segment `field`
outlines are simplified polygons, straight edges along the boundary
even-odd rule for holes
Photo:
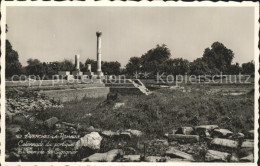
[[[50,159],[56,161],[75,161],[80,160],[88,154],[90,155],[96,152],[103,153],[113,149],[123,148],[125,154],[130,154],[163,156],[169,145],[165,146],[163,145],[155,146],[153,142],[157,140],[165,140],[165,135],[173,133],[179,128],[184,127],[192,127],[202,125],[217,125],[222,129],[227,129],[235,133],[248,133],[248,131],[254,129],[254,92],[253,85],[217,85],[196,84],[180,87],[165,87],[157,88],[149,95],[127,95],[121,96],[120,94],[110,93],[107,98],[100,98],[96,99],[90,98],[86,98],[80,101],[75,101],[64,103],[62,107],[47,107],[44,109],[36,109],[26,113],[35,120],[23,122],[11,120],[7,120],[7,127],[16,124],[20,125],[24,133],[28,132],[35,133],[49,133],[56,132],[56,127],[52,128],[44,127],[43,122],[54,117],[57,118],[60,124],[64,122],[69,124],[75,128],[77,133],[83,137],[86,133],[93,131],[99,132],[106,131],[120,133],[128,129],[142,131],[142,138],[126,140],[108,139],[104,137],[101,147],[98,151],[79,151],[77,155],[70,158]],[[192,147],[192,153],[197,161],[205,161],[205,152],[207,149],[203,142],[194,144],[176,145],[180,149],[186,146]],[[15,151],[16,139],[8,139],[7,155],[11,151]],[[47,157],[32,157],[24,159],[25,161],[43,160]],[[144,148],[147,144],[145,152],[147,154],[143,154]],[[9,133],[8,137],[11,138],[12,133]],[[8,159],[13,160],[14,156]],[[134,152],[128,150],[132,148]]]
[[[39,115],[44,119],[54,116],[67,122],[74,123],[76,122],[83,126],[111,130],[123,130],[128,128],[141,130],[152,137],[162,137],[166,133],[181,126],[193,126],[209,124],[217,124],[222,128],[226,128],[235,132],[241,132],[253,129],[254,119],[254,93],[250,93],[242,95],[224,95],[224,92],[232,89],[232,92],[242,89],[235,87],[227,87],[221,91],[222,87],[196,86],[192,87],[187,87],[191,92],[184,92],[180,90],[162,89],[157,90],[149,96],[141,96],[137,95],[133,96],[119,96],[108,98],[108,100],[100,99],[86,99],[64,104],[64,108],[48,109]],[[125,103],[120,107],[115,109],[115,103]],[[84,116],[90,113],[92,116],[86,117]],[[244,87],[247,89],[250,87]],[[69,114],[72,116],[67,116]]]

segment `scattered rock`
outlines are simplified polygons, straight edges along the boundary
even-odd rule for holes
[[[231,130],[223,129],[214,129],[213,132],[212,137],[215,138],[227,138],[232,135],[233,135],[233,132],[229,131]]]
[[[195,143],[199,141],[199,136],[195,135],[191,135],[175,134],[169,134],[168,137],[169,141],[176,141],[184,143]]]
[[[100,144],[101,146],[102,137],[98,134],[100,133],[95,132],[91,132],[91,133],[86,135],[78,140],[75,145],[75,149],[78,149],[82,147],[88,147],[94,150],[96,150],[100,149]]]
[[[178,129],[175,133],[175,134],[179,134],[190,135],[194,134],[194,129],[191,127],[182,127],[178,128]]]
[[[240,162],[254,162],[254,158],[253,154],[251,154],[247,156],[240,159]]]
[[[131,133],[131,135],[132,135],[136,137],[141,137],[143,135],[141,131],[137,130],[136,130],[129,129],[125,131]]]
[[[253,153],[254,151],[254,141],[252,140],[244,140],[246,141],[242,142],[241,147],[239,151],[240,153],[240,157],[247,156]]]
[[[248,148],[253,150],[254,148],[254,144],[253,140],[251,141],[247,140],[243,142],[242,143],[241,148]]]
[[[102,131],[100,134],[103,136],[108,137],[114,137],[116,134],[118,137],[119,133],[108,130],[104,130],[106,131]]]
[[[92,162],[110,162],[115,161],[115,160],[123,155],[123,151],[120,149],[113,149],[115,150],[111,150],[105,153],[96,153],[90,156],[83,159],[82,160],[83,162],[87,161]]]
[[[120,135],[121,138],[126,139],[131,139],[131,133],[127,132],[121,132]]]
[[[44,124],[49,128],[53,128],[56,123],[58,123],[59,120],[57,119],[59,118],[53,117],[51,118],[50,118],[44,121]]]
[[[194,160],[193,156],[184,152],[178,150],[174,147],[170,147],[169,150],[167,150],[165,154],[168,156],[170,156],[172,158],[179,158],[186,159],[191,161],[195,161]]]
[[[205,156],[205,161],[215,162],[216,161],[225,161],[225,162],[230,160],[231,155],[229,153],[223,152],[212,150],[208,150]]]
[[[234,134],[228,137],[228,139],[233,139],[237,140],[244,139],[245,135],[244,134],[239,132],[239,133]]]
[[[202,126],[197,126],[193,129],[195,129],[195,133],[201,136],[209,136],[209,133],[213,131],[213,130],[218,128],[218,126],[216,125],[200,125]]]
[[[147,156],[145,159],[145,161],[150,162],[162,162],[166,161],[166,159],[162,157],[158,156]]]
[[[230,162],[239,162],[239,159],[236,153],[232,153],[230,160]]]
[[[166,162],[193,162],[191,161],[186,159],[174,158],[166,158]]]
[[[78,125],[70,123],[64,122],[62,122],[63,125],[76,128],[77,126]]]
[[[125,106],[125,103],[115,103],[114,107],[112,108],[115,110],[121,107]]]
[[[238,141],[231,140],[227,139],[218,138],[214,138],[211,142],[211,147],[214,147],[219,150],[220,149],[237,149],[238,147]]]
[[[128,162],[136,162],[140,161],[140,155],[124,155],[123,157],[123,161]]]

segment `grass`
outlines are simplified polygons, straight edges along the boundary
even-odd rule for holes
[[[107,98],[97,98],[99,99],[88,98],[78,101],[64,103],[64,108],[48,108],[45,110],[36,110],[29,113],[37,120],[31,121],[25,121],[21,128],[25,130],[24,133],[30,132],[36,134],[52,134],[55,129],[50,129],[43,125],[43,121],[52,117],[56,117],[62,122],[66,122],[75,124],[81,126],[77,133],[83,136],[86,134],[86,129],[91,126],[104,130],[110,130],[115,131],[129,129],[136,129],[144,132],[144,137],[138,138],[134,138],[129,141],[119,139],[103,138],[99,154],[116,148],[123,149],[126,154],[144,154],[144,144],[149,145],[147,148],[147,155],[159,155],[164,153],[167,147],[148,144],[156,138],[162,139],[165,133],[169,133],[174,129],[184,126],[191,126],[211,124],[216,124],[221,128],[225,128],[235,132],[245,132],[254,128],[254,98],[253,87],[249,85],[227,85],[217,86],[196,84],[198,85],[186,85],[184,89],[191,89],[191,93],[165,88],[155,90],[152,94],[147,96],[143,95],[122,95],[110,93]],[[28,161],[44,161],[48,160],[55,161],[78,161],[87,156],[96,152],[87,149],[80,149],[76,155],[63,158],[44,156],[29,155],[23,160]],[[196,161],[204,161],[205,152],[207,148],[201,142],[197,145],[190,145],[194,150]],[[216,93],[207,93],[215,89],[226,90],[246,90],[251,92],[246,94],[237,96],[223,95],[221,91],[216,91]],[[9,133],[7,133],[7,146],[8,154],[17,147],[17,140],[13,139]],[[20,91],[11,91],[6,94],[11,98],[19,96]],[[29,92],[22,94],[26,97],[36,97],[37,93]],[[125,103],[124,106],[114,109],[115,103]],[[19,159],[8,158],[11,162]]]
[[[184,93],[178,90],[161,89],[157,90],[152,94],[148,96],[128,95],[130,96],[119,96],[115,99],[111,100],[99,99],[85,99],[81,101],[77,101],[64,104],[64,108],[52,108],[38,114],[38,118],[45,120],[44,119],[55,116],[63,121],[76,124],[78,123],[82,126],[87,127],[92,126],[97,128],[115,131],[115,130],[136,129],[143,131],[149,137],[157,138],[162,136],[166,133],[181,126],[192,126],[208,124],[216,124],[223,128],[229,129],[234,132],[241,132],[253,129],[254,125],[254,97],[252,93],[238,96],[224,96],[219,93],[209,95],[205,93],[209,90],[207,86],[204,89],[200,87],[200,91],[193,88],[191,93]],[[118,109],[113,109],[115,102],[124,102],[125,106]],[[87,116],[90,112],[91,116]]]

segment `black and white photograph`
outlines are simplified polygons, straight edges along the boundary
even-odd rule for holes
[[[67,162],[87,163],[100,162],[141,162],[147,164],[152,162],[179,163],[186,163],[190,165],[194,163],[240,163],[257,165],[258,157],[258,108],[259,88],[258,84],[259,54],[258,46],[259,16],[259,6],[258,2],[228,3],[199,2],[181,3],[139,3],[115,3],[94,2],[89,4],[78,5],[48,2],[44,3],[30,2],[27,6],[5,1],[1,9],[4,22],[1,21],[1,40],[4,45],[1,58],[1,69],[4,70],[1,75],[1,132],[1,161],[9,166],[16,163]]]

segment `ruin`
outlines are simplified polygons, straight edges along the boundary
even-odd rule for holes
[[[89,76],[91,76],[91,78],[95,78],[101,79],[104,78],[104,75],[102,71],[101,62],[102,61],[101,59],[102,55],[101,50],[101,37],[102,33],[101,31],[97,31],[96,33],[97,39],[97,70],[94,74],[91,69],[91,64],[87,64],[87,71],[85,72],[80,71],[80,55],[78,54],[75,55],[75,65],[74,72],[73,70],[70,74],[70,71],[59,71],[57,75],[59,77],[64,78],[68,80],[75,79],[83,79],[90,78]]]

